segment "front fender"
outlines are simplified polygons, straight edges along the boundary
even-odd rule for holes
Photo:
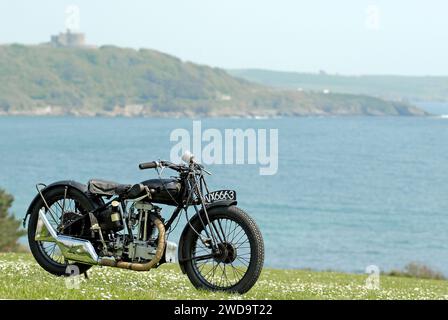
[[[202,208],[200,211],[191,218],[189,223],[187,223],[182,232],[181,236],[179,240],[178,253],[178,258],[179,264],[181,269],[184,274],[186,273],[185,266],[185,262],[182,261],[186,259],[184,251],[184,244],[186,239],[186,235],[190,227],[190,222],[191,223],[196,220],[199,219],[199,215],[205,214]],[[217,201],[210,204],[207,204],[206,207],[207,211],[217,207],[229,207],[234,205],[238,205],[236,200],[220,200],[222,201]]]
[[[57,187],[65,186],[76,189],[77,190],[83,193],[87,193],[88,190],[86,185],[72,180],[64,180],[66,181],[61,181],[55,182],[47,186],[43,189],[41,190],[42,194],[43,194]],[[31,213],[32,209],[40,199],[41,197],[39,193],[34,197],[29,207],[23,220],[23,227],[25,227],[27,220],[27,219]]]

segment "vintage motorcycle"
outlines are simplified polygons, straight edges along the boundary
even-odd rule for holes
[[[29,216],[28,231],[29,246],[34,257],[42,268],[55,275],[68,276],[75,268],[81,275],[94,265],[123,268],[138,271],[147,271],[166,263],[179,262],[182,272],[187,274],[192,284],[199,289],[245,293],[255,284],[261,272],[264,259],[264,245],[261,233],[253,219],[237,206],[236,192],[232,190],[209,191],[204,176],[209,173],[201,164],[197,163],[191,153],[187,152],[181,158],[187,164],[176,164],[166,161],[156,161],[139,164],[140,169],[156,169],[158,178],[131,185],[91,179],[86,185],[73,181],[61,181],[46,186],[40,183],[36,187],[38,193],[32,202],[24,219],[24,226]],[[179,221],[182,212],[186,214],[187,223],[180,237],[179,246],[166,240]],[[175,206],[172,216],[166,220],[161,216],[161,208],[155,204]],[[161,174],[166,167],[178,172],[178,177],[162,178]],[[195,215],[189,218],[188,208],[193,208]]]

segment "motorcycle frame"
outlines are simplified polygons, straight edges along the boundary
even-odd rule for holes
[[[207,241],[211,241],[211,246],[215,254],[219,254],[219,249],[217,245],[219,241],[223,241],[219,235],[216,225],[210,222],[207,209],[207,204],[204,197],[204,192],[209,193],[208,187],[204,177],[203,170],[191,164],[186,171],[180,171],[179,179],[181,183],[181,197],[175,201],[177,204],[166,224],[163,219],[162,221],[167,232],[184,209],[186,216],[187,224],[196,232],[190,222],[191,219],[188,216],[188,208],[193,207],[207,235],[207,239],[200,238],[204,245],[209,245]],[[129,212],[127,212],[127,203],[141,201],[149,196],[145,195],[136,199],[128,199],[118,196],[112,197],[106,202],[92,211],[93,214],[100,212],[108,207],[114,201],[120,202],[120,211],[123,223],[126,229],[130,241],[134,241],[133,232],[129,225]],[[206,229],[207,223],[214,228],[209,228],[210,232]],[[151,198],[146,200],[151,203]],[[170,195],[174,201],[174,197]],[[201,209],[197,208],[201,205]],[[168,193],[170,192],[166,189]]]
[[[166,231],[170,230],[173,223],[179,216],[183,210],[185,211],[187,223],[198,236],[204,245],[212,249],[212,254],[195,257],[189,260],[201,260],[210,258],[220,254],[220,250],[218,246],[219,241],[224,243],[225,239],[221,239],[218,228],[215,223],[210,221],[208,214],[208,209],[217,206],[228,206],[236,203],[236,201],[220,201],[209,204],[205,201],[204,192],[209,193],[208,187],[204,177],[204,173],[211,174],[200,165],[192,163],[188,166],[176,166],[171,168],[179,172],[179,179],[181,183],[181,193],[180,202],[176,201],[176,207],[166,223],[161,219]],[[129,241],[134,242],[134,236],[129,224],[129,214],[127,207],[127,202],[136,202],[144,199],[149,196],[145,195],[136,199],[126,199],[125,197],[117,196],[109,198],[105,203],[103,199],[97,205],[95,209],[64,227],[66,228],[78,221],[86,218],[107,208],[114,200],[120,203],[120,211],[123,223],[126,229]],[[188,217],[188,210],[191,206],[194,208],[196,215],[201,223],[206,234],[207,238],[202,237],[194,228],[190,222],[194,219]],[[44,192],[47,186],[43,184],[37,184],[36,188],[48,211],[52,214],[51,210],[48,206],[44,196]],[[69,181],[70,183],[65,185],[66,193],[68,188],[73,187],[81,191],[81,184]],[[179,263],[182,265],[186,260],[179,256]],[[28,212],[23,221],[25,225]],[[100,232],[100,241],[104,241]],[[183,243],[179,243],[180,250]],[[87,189],[83,190],[87,194]],[[152,202],[149,197],[148,202]],[[200,211],[197,206],[201,206]],[[206,229],[208,224],[209,230]],[[170,192],[165,188],[168,193]],[[182,235],[180,241],[182,241]],[[222,227],[220,226],[222,232]]]

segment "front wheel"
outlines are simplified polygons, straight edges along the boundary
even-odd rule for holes
[[[234,206],[213,208],[208,213],[209,221],[205,215],[201,215],[202,220],[198,217],[191,222],[185,238],[186,243],[184,244],[185,270],[191,282],[196,288],[217,291],[244,293],[250,290],[258,279],[262,270],[264,259],[264,245],[261,233],[253,219],[242,210]],[[217,239],[217,248],[212,249],[209,240],[213,237]]]

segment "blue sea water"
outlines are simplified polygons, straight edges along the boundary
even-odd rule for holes
[[[414,102],[413,104],[430,113],[434,115],[448,115],[448,104],[445,102]]]
[[[272,176],[260,176],[257,165],[215,165],[208,168],[215,174],[208,179],[213,189],[230,188],[237,190],[240,206],[254,217],[262,230],[266,247],[266,266],[281,268],[306,268],[364,272],[366,266],[374,264],[385,270],[402,267],[412,261],[422,262],[448,275],[448,120],[440,117],[415,118],[407,117],[310,117],[257,120],[253,119],[202,119],[203,128],[279,128],[279,172]],[[37,182],[49,183],[56,180],[71,179],[86,182],[93,177],[114,180],[125,183],[138,182],[156,175],[150,171],[138,171],[137,163],[157,159],[168,159],[172,143],[169,139],[170,132],[176,128],[192,129],[192,121],[187,119],[99,118],[50,118],[2,117],[0,121],[0,185],[15,196],[13,211],[17,217],[23,217],[28,205],[36,193],[34,186]],[[164,215],[169,216],[168,211],[164,207]]]

